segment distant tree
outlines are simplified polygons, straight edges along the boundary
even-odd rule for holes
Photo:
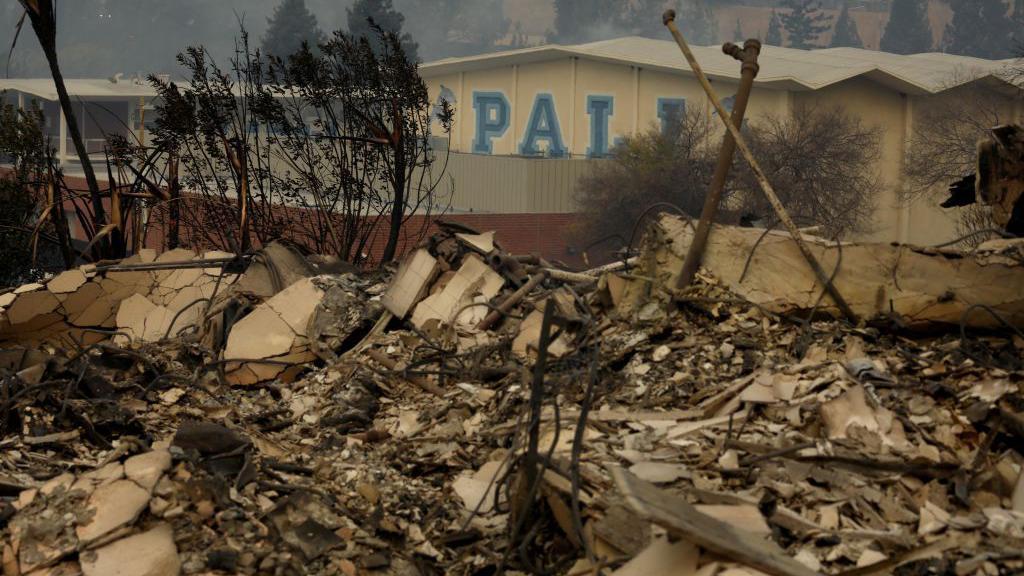
[[[689,42],[696,45],[714,45],[718,40],[718,24],[713,11],[707,0],[681,0],[678,20],[681,25],[681,30]]]
[[[863,48],[863,43],[858,30],[856,23],[849,13],[849,6],[848,2],[844,2],[842,10],[838,19],[836,22],[830,47],[842,47]]]
[[[738,17],[736,20],[734,32],[733,33],[734,41],[739,42],[744,40],[744,36],[740,20]]]
[[[304,43],[315,49],[324,39],[323,33],[319,29],[316,17],[313,13],[309,11],[304,0],[284,0],[275,8],[272,18],[268,18],[268,29],[262,41],[262,48],[265,55],[285,58],[294,54],[299,51]]]
[[[508,34],[511,22],[503,16],[503,0],[399,0],[396,5],[405,18],[407,30],[417,41],[421,60],[428,60],[493,51],[496,42]],[[513,32],[512,45],[520,41]]]
[[[1024,46],[1024,0],[1014,0],[1014,7],[1012,16],[1012,20],[1014,29],[1013,38],[1013,44],[1019,56]]]
[[[622,17],[624,26],[630,34],[652,38],[665,38],[666,31],[662,21],[662,15],[666,7],[666,0],[638,0],[627,7]]]
[[[555,40],[561,43],[579,43],[593,40],[601,36],[601,30],[606,27],[610,28],[620,17],[622,5],[619,0],[555,0],[554,5],[556,13],[555,24]]]
[[[953,11],[953,18],[946,28],[943,40],[943,50],[950,53],[983,58],[998,59],[1011,57],[1013,50],[1012,44],[1014,29],[1013,21],[1007,17],[1008,9],[1005,0],[953,0],[951,4]]]
[[[775,9],[773,8],[768,30],[765,39],[765,44],[775,46],[783,46],[782,25],[782,21]]]
[[[882,51],[900,54],[910,54],[927,52],[931,50],[933,45],[932,33],[928,17],[926,0],[894,0],[890,10],[890,17],[880,43],[880,47]]]
[[[413,39],[411,35],[402,31],[405,18],[403,14],[394,9],[392,0],[356,0],[352,7],[347,10],[347,22],[349,33],[356,39],[365,38],[374,49],[375,54],[381,54],[384,48],[382,37],[371,27],[371,21],[378,26],[386,33],[393,34],[398,37],[401,42],[404,53],[413,62],[418,61],[418,45]]]
[[[782,6],[789,10],[781,15],[782,22],[787,34],[790,46],[794,48],[807,49],[818,47],[817,40],[822,33],[829,29],[830,17],[822,12],[820,0],[782,0]]]

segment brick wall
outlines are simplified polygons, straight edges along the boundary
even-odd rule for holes
[[[577,214],[555,213],[463,214],[435,216],[412,216],[403,228],[403,236],[399,246],[399,254],[404,253],[413,247],[423,238],[436,231],[433,223],[436,219],[461,224],[482,232],[494,230],[498,241],[506,250],[514,254],[537,254],[552,262],[562,262],[571,267],[582,267],[582,261],[571,245],[570,236],[572,227],[579,218]],[[367,252],[371,260],[376,261],[382,253],[387,239],[386,219],[380,219]],[[147,247],[163,249],[164,231],[158,224],[149,229],[146,240]],[[86,189],[84,180],[68,176],[67,184],[73,188]],[[81,238],[81,230],[73,225],[72,233]],[[195,248],[228,248],[216,246],[183,246]],[[184,229],[182,235],[183,240],[190,236]]]

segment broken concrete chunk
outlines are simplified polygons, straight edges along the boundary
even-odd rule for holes
[[[163,306],[156,306],[146,314],[144,329],[140,339],[145,342],[157,342],[169,335],[169,326],[175,314]]]
[[[0,307],[5,307],[11,304],[17,298],[17,294],[12,291],[4,294],[0,295]]]
[[[172,271],[172,273],[160,281],[160,286],[172,291],[176,291],[192,285],[200,279],[203,275],[202,269],[196,268],[187,268]]]
[[[74,292],[87,282],[84,272],[79,269],[71,269],[59,274],[47,283],[47,289],[54,294],[66,294]]]
[[[8,321],[13,325],[24,324],[36,318],[50,313],[57,309],[60,303],[56,296],[48,291],[37,290],[33,292],[19,293],[16,299],[6,310]]]
[[[317,305],[323,297],[323,291],[316,286],[311,278],[303,278],[269,299],[266,304],[281,317],[294,333],[300,336],[306,336],[309,321]]]
[[[116,325],[119,330],[126,332],[133,338],[142,338],[146,330],[146,317],[156,306],[145,297],[139,294],[134,294],[121,302],[116,315]]]
[[[20,286],[15,289],[13,293],[16,295],[19,295],[39,290],[44,287],[41,283],[29,283]]]
[[[438,261],[425,249],[420,249],[403,259],[396,274],[382,298],[382,304],[397,318],[404,318],[408,313],[426,294],[438,271]]]
[[[92,551],[83,552],[81,560],[84,576],[177,576],[181,570],[181,565],[171,526],[167,524],[161,524],[145,532],[127,537]]]
[[[163,473],[171,467],[171,454],[165,450],[154,450],[149,452],[131,457],[124,462],[124,472],[127,478],[147,490],[151,492]]]
[[[893,244],[848,243],[841,246],[841,262],[834,284],[857,316],[865,320],[896,315],[909,326],[925,328],[939,324],[959,326],[962,319],[969,327],[1000,328],[1000,319],[979,310],[964,316],[970,306],[987,305],[1014,326],[1024,326],[1024,268],[1019,261],[982,254],[951,252]],[[740,296],[771,312],[805,314],[817,304],[822,287],[799,249],[787,232],[727,226],[714,226],[701,263]],[[641,266],[635,273],[646,278],[656,278],[659,284],[672,287],[693,237],[693,230],[687,221],[672,215],[664,215],[652,227],[645,243],[645,257],[640,258]],[[830,272],[839,258],[840,250],[833,242],[816,238],[806,238],[809,248],[824,269]],[[655,294],[645,282],[632,282],[628,290],[626,312],[636,309]],[[833,301],[826,295],[816,310],[838,317],[840,313]],[[748,267],[745,257],[736,258],[737,254],[753,254]]]
[[[280,316],[266,304],[259,306],[233,326],[229,335],[224,353],[224,359],[264,359],[286,354],[291,350],[296,334]]]
[[[91,520],[77,527],[76,533],[80,541],[87,545],[120,528],[132,524],[149,503],[150,494],[133,481],[124,479],[98,487],[91,495],[86,506],[87,513],[92,514]]]
[[[100,326],[110,319],[113,313],[113,309],[102,288],[98,283],[88,282],[66,298],[62,304],[63,309],[67,316],[67,321],[71,324],[84,327]]]

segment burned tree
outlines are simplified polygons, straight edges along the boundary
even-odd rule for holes
[[[866,231],[870,227],[875,198],[880,186],[876,163],[879,157],[881,132],[879,128],[867,126],[840,107],[796,106],[789,118],[770,116],[759,119],[748,127],[750,145],[785,207],[799,224],[821,226],[823,236],[840,237],[850,233]],[[770,221],[774,214],[748,165],[739,160],[734,167],[733,186],[736,206],[745,214],[763,217]]]
[[[274,188],[266,143],[258,137],[259,120],[254,110],[255,102],[264,95],[264,69],[257,54],[249,50],[247,35],[243,32],[236,55],[232,60],[230,72],[220,69],[204,48],[191,48],[179,56],[179,61],[191,74],[187,89],[156,77],[151,79],[160,97],[158,116],[153,133],[155,146],[168,156],[175,180],[190,197],[175,198],[177,211],[186,222],[193,246],[215,246],[244,252],[251,247],[253,234],[261,244],[280,236],[282,229],[279,215],[272,207],[284,201]],[[168,222],[173,230],[178,222]]]
[[[607,246],[624,245],[633,234],[634,228],[648,206],[658,203],[672,204],[692,217],[699,215],[714,168],[714,151],[710,137],[712,126],[703,110],[690,110],[676,123],[667,122],[663,129],[652,128],[645,132],[627,137],[613,149],[610,159],[601,161],[594,172],[584,177],[577,186],[575,200],[581,214],[581,221],[574,235],[582,248],[597,243]]]
[[[71,100],[66,88],[58,60],[56,41],[57,31],[57,9],[55,0],[18,0],[25,12],[18,26],[19,32],[27,16],[46,58],[54,82],[62,112],[67,120],[68,133],[75,147],[87,183],[92,209],[92,223],[101,224],[105,221],[103,202],[99,186],[73,109]]]
[[[1014,117],[1011,101],[1001,94],[975,86],[960,86],[939,98],[933,98],[929,105],[921,110],[908,144],[908,155],[903,168],[907,185],[899,191],[901,202],[918,201],[939,204],[967,176],[975,173],[978,159],[978,141],[988,138],[993,127],[1012,121]],[[988,238],[975,232],[999,228],[992,219],[989,208],[979,204],[968,205],[946,200],[944,207],[956,210],[958,236],[974,235],[967,242],[975,244]],[[969,186],[973,194],[974,185],[972,181]]]
[[[868,229],[879,183],[875,163],[879,153],[879,129],[865,126],[840,108],[828,109],[805,106],[796,108],[791,118],[765,117],[744,126],[748,142],[785,207],[799,224],[821,226],[825,235],[832,237]],[[639,218],[647,208],[662,202],[694,219],[699,216],[710,181],[720,138],[716,137],[704,111],[692,110],[678,125],[628,138],[616,148],[610,160],[580,182],[576,199],[583,215],[578,236],[581,246],[616,235],[620,243],[628,241]],[[775,215],[748,164],[737,157],[725,189],[719,214],[721,222],[762,221],[769,227]]]
[[[429,215],[445,203],[438,195],[438,185],[447,161],[446,152],[438,174],[434,173],[436,154],[431,145],[431,125],[434,119],[445,133],[450,131],[453,114],[446,102],[434,118],[425,82],[418,75],[416,63],[407,55],[401,37],[374,25],[375,41],[337,31],[316,56],[308,49],[288,61],[274,60],[272,96],[262,111],[279,157],[291,170],[291,177],[281,184],[294,200],[330,214],[340,209],[345,226],[339,231],[332,225],[333,219],[318,219],[317,225],[335,239],[333,246],[338,255],[347,259],[358,259],[380,220],[386,221],[387,238],[381,259],[385,263],[396,257],[403,226],[414,213]]]
[[[251,235],[259,244],[285,237],[312,251],[334,254],[350,262],[365,258],[376,233],[387,230],[381,260],[390,262],[398,251],[403,227],[414,214],[428,216],[443,204],[437,195],[440,176],[434,173],[435,153],[431,145],[431,125],[435,120],[447,132],[453,115],[447,105],[434,118],[426,87],[397,36],[377,28],[379,52],[369,40],[338,32],[315,51],[307,46],[289,58],[266,58],[250,49],[244,32],[229,72],[221,71],[203,48],[191,48],[179,58],[191,75],[188,88],[153,78],[162,100],[155,134],[157,146],[172,156],[181,183],[183,219],[204,223],[196,230],[205,244],[247,251]]]

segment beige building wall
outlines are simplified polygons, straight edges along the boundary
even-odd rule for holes
[[[588,95],[613,96],[615,105],[607,127],[610,147],[617,138],[659,126],[658,101],[664,98],[684,98],[688,109],[698,106],[710,119],[714,111],[695,78],[635,66],[566,56],[558,59],[426,78],[432,99],[436,101],[442,84],[457,94],[456,127],[449,145],[458,157],[449,172],[455,180],[455,210],[531,212],[573,211],[572,196],[577,179],[588,170],[581,168],[590,145],[591,119],[587,107]],[[802,105],[841,106],[867,124],[883,130],[878,169],[882,184],[877,193],[875,223],[859,239],[884,242],[897,241],[925,245],[948,241],[956,236],[957,211],[937,207],[942,191],[912,203],[901,203],[902,169],[914,125],[928,108],[954,98],[968,106],[977,101],[970,90],[982,90],[992,98],[993,90],[976,86],[952,90],[935,96],[907,95],[861,76],[817,90],[793,91],[755,87],[746,116],[752,121],[767,115],[786,117]],[[502,92],[510,103],[509,127],[503,135],[493,140],[493,156],[518,156],[538,93],[552,95],[563,141],[574,161],[519,159],[515,162],[501,162],[471,154],[475,134],[474,92]],[[1020,117],[1020,104],[1007,96],[999,95],[1007,119]],[[722,99],[734,94],[738,86],[735,81],[713,81],[717,93]],[[529,169],[529,162],[550,162]],[[538,172],[546,175],[538,181]]]
[[[870,230],[863,235],[864,239],[876,241],[898,240],[905,231],[901,230],[901,211],[895,190],[901,185],[907,128],[907,98],[898,93],[883,88],[878,84],[862,78],[856,78],[819,90],[792,93],[793,113],[803,106],[831,107],[840,106],[848,113],[860,119],[867,126],[881,129],[880,158],[878,167],[881,183],[876,198],[875,218]]]

